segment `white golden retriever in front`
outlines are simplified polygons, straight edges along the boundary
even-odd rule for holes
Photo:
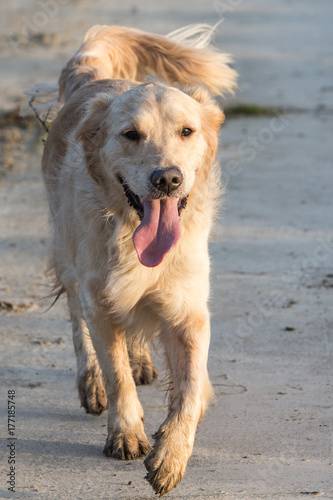
[[[78,386],[81,402],[87,412],[98,415],[108,407],[108,435],[104,451],[107,456],[126,460],[146,455],[147,479],[159,496],[168,493],[182,478],[192,451],[198,421],[202,417],[213,394],[207,371],[210,330],[207,302],[209,293],[209,270],[208,239],[219,189],[219,169],[215,162],[219,130],[225,116],[210,96],[234,91],[237,72],[228,66],[229,57],[208,46],[213,29],[201,25],[179,30],[167,38],[121,27],[95,26],[86,34],[82,45],[63,70],[59,82],[59,101],[64,104],[51,128],[44,150],[42,165],[54,231],[51,265],[56,277],[56,294],[66,293],[70,310],[78,369]],[[150,445],[144,430],[144,416],[135,385],[149,383],[158,376],[147,346],[152,337],[157,335],[164,349],[171,380],[168,416],[154,436],[154,446]],[[151,81],[144,75],[156,77]]]

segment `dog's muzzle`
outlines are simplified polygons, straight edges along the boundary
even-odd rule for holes
[[[170,167],[166,169],[156,169],[152,172],[150,180],[153,187],[152,193],[146,198],[142,199],[132,191],[121,176],[117,176],[123,188],[129,205],[135,209],[140,220],[140,224],[135,230],[133,234],[133,240],[134,246],[141,264],[147,267],[156,267],[161,263],[167,253],[171,251],[177,243],[181,234],[180,215],[182,211],[186,206],[187,201],[187,197],[182,198],[177,198],[176,194],[177,188],[183,183],[183,177],[180,171],[177,167]]]
[[[157,169],[152,172],[151,177],[151,181],[153,185],[153,181],[160,187],[154,186],[161,194],[167,192],[171,194],[174,191],[182,184],[183,177],[180,171],[177,167],[170,167],[170,169]],[[140,197],[131,190],[122,177],[118,175],[118,179],[123,188],[125,194],[129,205],[136,210],[136,211],[141,222],[144,215],[144,209]],[[180,216],[182,211],[184,210],[187,204],[188,195],[178,200],[178,215]],[[161,195],[157,197],[161,199]],[[176,169],[172,171],[171,169]]]

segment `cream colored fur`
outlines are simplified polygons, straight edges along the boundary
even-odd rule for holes
[[[104,451],[106,455],[125,460],[150,453],[145,461],[148,480],[160,496],[171,490],[181,479],[192,451],[196,428],[213,394],[207,371],[210,332],[207,302],[209,294],[209,271],[208,240],[219,191],[219,170],[215,162],[219,129],[224,116],[207,91],[215,93],[233,92],[236,74],[226,63],[229,58],[207,46],[211,35],[206,26],[192,27],[172,35],[179,41],[126,28],[98,26],[88,32],[80,49],[64,68],[60,80],[60,98],[65,104],[51,128],[45,147],[42,164],[54,231],[51,265],[55,273],[59,292],[66,292],[72,319],[74,344],[78,362],[78,384],[81,402],[88,412],[98,414],[109,405],[108,436]],[[152,170],[176,165],[181,171],[184,180],[173,196],[181,199],[188,196],[187,206],[180,215],[181,237],[177,244],[157,267],[145,267],[139,262],[132,240],[133,233],[140,222],[136,211],[128,205],[119,175],[141,200],[154,198],[150,177]],[[145,436],[143,411],[137,396],[135,383],[150,383],[157,375],[146,343],[154,336],[158,336],[164,348],[172,382],[168,415],[156,434],[153,449]],[[140,132],[140,141],[130,141],[123,133],[134,128]],[[166,81],[141,83],[148,72]],[[194,131],[188,138],[181,135],[184,127]],[[105,393],[100,366],[104,377]]]

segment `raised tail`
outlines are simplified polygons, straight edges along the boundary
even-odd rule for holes
[[[59,101],[66,102],[75,91],[85,83],[89,81],[103,79],[127,79],[141,82],[146,81],[152,76],[163,80],[169,84],[182,86],[192,85],[205,86],[214,95],[223,95],[228,92],[233,93],[236,87],[237,72],[228,65],[232,60],[230,55],[219,52],[210,45],[214,27],[200,24],[188,26],[172,33],[166,37],[148,33],[134,29],[115,26],[94,26],[86,34],[80,48],[70,60],[62,71],[59,83]]]

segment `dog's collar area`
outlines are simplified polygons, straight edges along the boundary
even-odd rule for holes
[[[135,193],[131,191],[129,187],[125,182],[123,178],[118,174],[118,179],[123,188],[125,194],[127,198],[127,201],[130,206],[135,209],[139,217],[140,221],[142,221],[144,214],[144,209],[139,197]],[[178,215],[180,216],[181,213],[185,208],[187,204],[188,196],[178,200]]]

